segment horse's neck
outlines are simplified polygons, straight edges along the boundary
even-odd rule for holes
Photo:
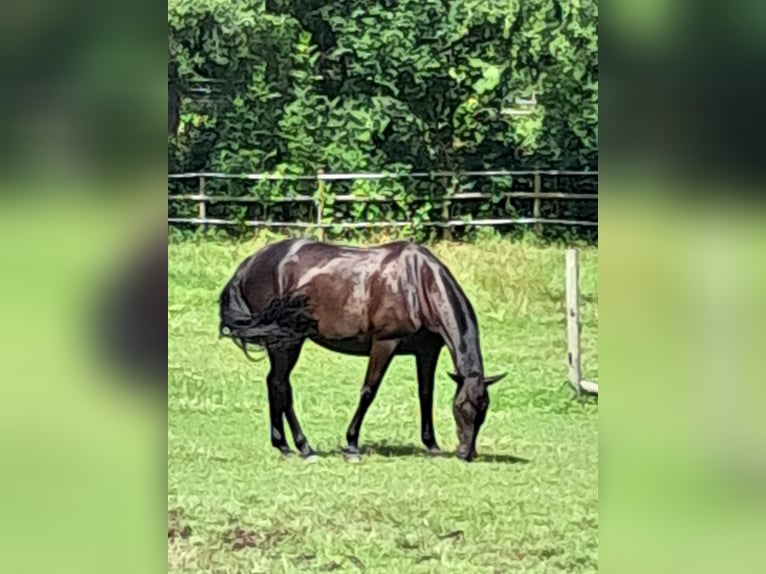
[[[480,347],[478,325],[472,308],[466,297],[455,283],[448,276],[442,276],[446,299],[449,303],[446,308],[442,318],[442,335],[451,354],[457,373],[465,377],[483,374],[483,361]]]
[[[483,373],[483,361],[478,338],[478,332],[476,329],[473,336],[453,337],[447,338],[447,345],[452,356],[456,371],[460,375],[464,377],[475,376],[481,376]]]

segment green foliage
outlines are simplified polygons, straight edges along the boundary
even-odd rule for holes
[[[469,466],[452,457],[430,458],[422,455],[415,364],[410,357],[395,358],[365,419],[359,444],[365,451],[360,464],[346,463],[338,451],[359,397],[367,361],[306,345],[292,376],[297,415],[313,447],[324,452],[311,465],[296,457],[284,460],[269,444],[266,378],[268,361],[252,365],[230,341],[217,339],[216,301],[222,286],[241,260],[264,242],[174,242],[168,246],[168,521],[191,530],[189,539],[178,535],[168,542],[168,572],[358,572],[360,562],[366,572],[540,572],[596,572],[598,564],[598,404],[574,401],[566,380],[563,249],[489,238],[476,244],[434,244],[433,249],[448,265],[475,305],[481,328],[485,362],[491,372],[510,371],[507,379],[492,386],[488,418],[479,436],[479,459]],[[586,378],[598,381],[598,254],[595,248],[581,249],[583,364]],[[449,353],[443,351],[436,373],[434,419],[437,438],[445,452],[453,453],[457,443],[451,402],[454,394]],[[227,532],[240,527],[254,543],[235,551]]]
[[[220,0],[169,0],[168,11],[171,52],[178,65],[179,85],[186,87],[179,133],[169,139],[169,168],[174,171],[207,170],[233,172],[313,173],[317,171],[413,171],[504,169],[596,169],[598,141],[598,3],[590,0],[383,0],[271,0],[263,2]],[[446,195],[450,183],[437,179],[427,185],[364,183],[333,184],[329,193],[382,194],[398,198],[402,212],[426,220],[441,212],[426,205]],[[382,222],[395,215],[392,206],[362,207],[345,204],[336,207],[344,220],[366,215]],[[226,193],[261,195],[316,192],[280,183],[230,189]],[[193,97],[188,88],[201,79],[213,80],[214,94],[206,98]],[[485,206],[482,215],[507,216],[509,205],[499,202]],[[593,214],[593,207],[580,202],[567,213],[582,219]],[[482,182],[475,190],[495,193],[506,185],[501,182]],[[519,102],[532,99],[538,103],[531,107]],[[178,183],[170,191],[182,191]]]

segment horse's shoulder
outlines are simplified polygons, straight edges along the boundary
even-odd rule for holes
[[[405,251],[422,257],[430,261],[437,261],[436,257],[433,254],[429,248],[423,245],[417,243],[411,242],[406,242],[406,247]]]

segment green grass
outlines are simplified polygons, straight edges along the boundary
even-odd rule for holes
[[[419,416],[414,359],[396,357],[364,422],[359,445],[368,449],[360,464],[347,463],[338,452],[357,401],[367,360],[333,353],[307,343],[292,378],[298,416],[313,447],[326,453],[310,464],[297,457],[284,459],[270,446],[265,380],[267,361],[252,365],[230,341],[217,339],[217,295],[239,261],[262,243],[174,242],[169,245],[168,294],[168,521],[177,531],[188,529],[168,543],[169,572],[187,572],[414,572],[593,572],[597,571],[598,487],[597,403],[576,401],[566,384],[563,249],[492,239],[471,245],[437,245],[432,248],[447,263],[475,305],[480,324],[487,372],[509,371],[509,377],[492,387],[490,409],[478,441],[479,460],[469,465],[451,457],[425,458],[419,438]],[[595,247],[580,250],[585,378],[597,380],[598,291],[598,255]],[[451,408],[454,384],[445,373],[453,368],[445,350],[437,374],[434,422],[442,449],[453,453],[457,443]]]

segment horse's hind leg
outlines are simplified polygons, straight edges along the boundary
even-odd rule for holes
[[[347,454],[359,454],[358,439],[362,422],[367,411],[374,399],[380,383],[393,356],[399,340],[387,340],[383,341],[375,341],[372,346],[364,383],[360,395],[360,399],[358,407],[347,430]]]
[[[437,365],[439,355],[440,347],[434,347],[426,350],[417,354],[416,357],[419,397],[421,414],[421,440],[431,454],[439,454],[441,451],[436,441],[433,423],[433,399],[435,370]]]
[[[293,404],[291,387],[288,382],[288,404],[285,413],[285,417],[291,430],[295,446],[300,451],[302,456],[307,457],[311,456],[314,452],[309,443],[302,430],[294,410]]]
[[[312,450],[301,428],[294,410],[291,384],[289,378],[301,352],[301,345],[282,349],[269,349],[268,352],[271,368],[267,378],[271,425],[271,444],[285,455],[291,452],[286,439],[283,422],[283,417],[287,419],[292,433],[296,448],[305,456],[312,454]]]

